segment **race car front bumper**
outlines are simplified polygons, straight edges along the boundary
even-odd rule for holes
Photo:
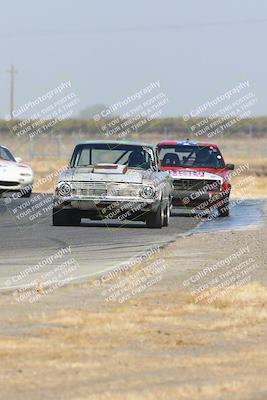
[[[156,212],[160,204],[160,199],[152,198],[154,199],[147,199],[128,197],[116,196],[107,196],[104,198],[100,198],[96,196],[72,196],[70,197],[54,196],[53,207],[59,210],[63,208],[80,212],[80,214],[85,216],[99,214],[106,218],[112,219],[112,218],[116,219],[119,214],[129,214],[138,215],[149,212]]]
[[[9,182],[8,180],[2,181],[0,178],[0,193],[1,195],[17,192],[21,192],[22,194],[28,192],[32,190],[33,182],[33,178],[31,177],[27,178],[23,179],[24,180],[20,179],[16,181],[10,180]]]
[[[173,191],[173,199],[172,204],[174,208],[191,208],[189,209],[195,208],[198,210],[208,209],[222,201],[229,196],[229,193],[221,192],[207,192],[203,194],[196,196],[196,191]]]

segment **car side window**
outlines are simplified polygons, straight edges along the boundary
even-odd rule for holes
[[[0,147],[0,159],[7,160],[7,161],[11,160],[11,159],[8,154],[8,153],[4,148]]]

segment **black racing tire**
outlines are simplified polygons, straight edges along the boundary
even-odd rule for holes
[[[229,208],[229,196],[227,196],[224,200],[224,204],[222,206],[218,207],[218,216],[223,218],[224,217],[228,217],[230,213]]]
[[[18,197],[21,198],[27,198],[31,197],[33,186],[34,185],[28,185],[23,189],[22,189],[18,192],[16,193],[18,193]]]
[[[76,214],[77,215],[73,214],[75,215],[71,215],[70,221],[70,225],[73,226],[80,226],[81,221],[81,217],[80,216]]]
[[[94,215],[90,217],[90,220],[95,221],[101,221],[105,218],[100,217],[102,216],[98,214],[99,215]]]
[[[53,209],[53,214],[52,218],[53,226],[79,226],[81,221],[81,217],[77,214],[76,214],[69,210],[65,210]]]
[[[162,206],[162,204],[161,203],[156,212],[149,212],[146,218],[146,226],[151,229],[161,229],[163,225],[164,219],[164,210]]]
[[[30,198],[32,193],[32,190],[28,190],[25,194],[24,192],[21,197],[24,198]]]
[[[166,208],[165,206],[164,215],[163,222],[163,226],[166,227],[169,225],[170,217],[171,213],[170,204],[168,201]]]

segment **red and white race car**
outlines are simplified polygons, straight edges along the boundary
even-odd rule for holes
[[[193,212],[205,214],[217,209],[219,216],[224,217],[229,215],[229,199],[231,188],[229,171],[234,170],[234,164],[226,164],[219,149],[216,144],[202,143],[198,143],[187,140],[185,141],[168,141],[162,142],[157,145],[161,167],[163,171],[169,170],[173,180],[174,190],[172,207],[184,207],[188,208]]]

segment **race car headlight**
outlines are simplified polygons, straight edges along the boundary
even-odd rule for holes
[[[60,196],[70,196],[71,192],[71,185],[69,183],[65,182],[60,182],[62,183],[59,183],[56,189],[56,194]]]
[[[151,186],[144,186],[141,191],[141,196],[144,198],[148,198],[146,199],[153,198],[156,192],[155,188]]]
[[[28,172],[29,173],[20,173],[20,176],[27,177],[28,176],[32,176],[32,174]]]

